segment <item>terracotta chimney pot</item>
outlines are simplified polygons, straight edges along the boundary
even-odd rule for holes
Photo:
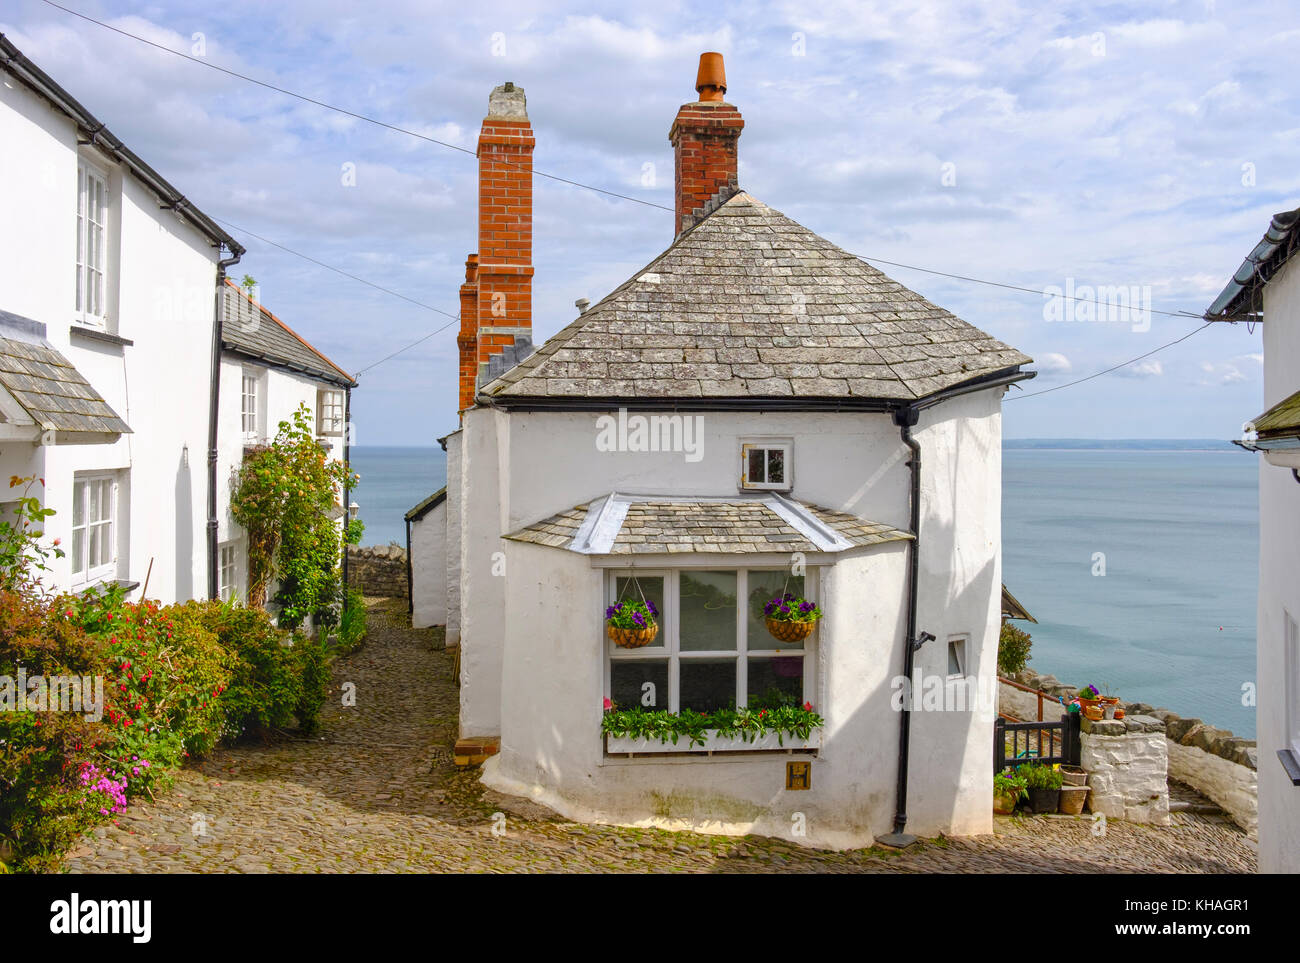
[[[723,55],[717,52],[706,52],[701,54],[697,75],[696,88],[701,102],[722,102],[727,88],[726,82]]]

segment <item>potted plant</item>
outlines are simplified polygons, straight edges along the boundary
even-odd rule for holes
[[[1101,695],[1096,686],[1091,684],[1079,690],[1076,697],[1085,712],[1091,707],[1099,707],[1101,703]]]
[[[624,648],[639,648],[650,644],[657,636],[659,629],[657,621],[659,613],[653,602],[649,600],[641,601],[619,601],[606,608],[605,615],[608,637],[617,645]]]
[[[1017,773],[1025,778],[1030,805],[1036,814],[1054,813],[1058,810],[1060,793],[1063,780],[1060,772],[1053,767],[1036,763],[1028,763],[1017,768]]]
[[[1027,796],[1027,787],[1025,778],[1017,773],[1006,771],[994,775],[994,813],[1000,815],[1009,815],[1013,813],[1019,800]]]
[[[770,634],[781,642],[790,643],[801,642],[811,634],[823,613],[816,604],[790,593],[785,593],[773,598],[765,604],[764,611],[766,626]]]

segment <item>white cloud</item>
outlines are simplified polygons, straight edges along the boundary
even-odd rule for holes
[[[1130,364],[1115,373],[1125,377],[1139,379],[1147,379],[1160,377],[1164,375],[1163,363],[1155,358]]]
[[[1039,377],[1045,380],[1061,377],[1070,373],[1073,367],[1069,359],[1063,354],[1056,352],[1049,352],[1036,356],[1036,366],[1039,373]]]

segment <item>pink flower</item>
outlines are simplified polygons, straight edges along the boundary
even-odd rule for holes
[[[811,702],[805,702],[803,708],[807,711],[812,711],[812,706]]]
[[[603,707],[605,711],[610,711],[613,707],[613,702],[608,698],[603,699]]]

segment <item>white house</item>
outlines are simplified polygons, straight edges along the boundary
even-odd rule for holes
[[[675,236],[666,250],[532,353],[531,348],[531,134],[523,91],[509,83],[493,91],[480,136],[479,247],[467,262],[460,338],[462,427],[448,436],[447,537],[448,641],[461,647],[461,755],[488,755],[483,781],[576,819],[777,835],[838,847],[907,840],[904,832],[990,832],[992,713],[952,707],[977,685],[992,693],[1001,609],[1001,398],[1031,359],[950,314],[736,187],[737,141],[745,122],[725,95],[720,55],[702,57],[697,101],[681,106],[670,134],[676,164]],[[810,738],[740,742],[710,736],[704,749],[602,736],[603,701],[674,712],[741,706],[771,695],[810,704],[826,721]],[[661,610],[660,634],[645,648],[620,649],[605,637],[604,609],[627,593],[646,594]],[[826,612],[816,631],[803,643],[779,643],[763,626],[762,603],[783,590],[806,594]],[[896,681],[907,669],[938,684],[937,712],[904,711]]]
[[[348,463],[351,392],[357,381],[256,300],[254,295],[226,279],[222,288],[222,310],[218,444],[217,499],[222,508],[218,521],[218,595],[223,599],[247,597],[247,546],[244,534],[229,512],[231,486],[247,447],[267,444],[274,436],[281,421],[289,421],[301,404],[313,413],[314,429],[320,444],[330,457]],[[336,514],[342,525],[348,503],[348,492],[340,492]]]
[[[1256,705],[1258,761],[1259,867],[1262,872],[1300,873],[1300,628],[1300,429],[1300,258],[1293,257],[1300,242],[1300,213],[1299,209],[1275,215],[1269,228],[1207,312],[1209,319],[1233,322],[1262,322],[1265,411],[1246,425],[1246,438],[1237,443],[1263,455],[1259,465],[1260,557],[1257,632]]]
[[[413,628],[446,625],[448,608],[446,556],[447,523],[446,508],[446,485],[412,508],[404,516],[407,532],[407,550],[409,611]]]
[[[208,454],[215,445],[210,425],[215,289],[222,272],[244,249],[142,160],[10,42],[0,35],[0,195],[6,226],[0,234],[0,433],[0,502],[10,497],[6,482],[11,475],[44,477],[43,501],[57,512],[46,527],[67,552],[52,574],[53,588],[80,589],[110,580],[136,586],[147,578],[149,596],[168,601],[205,595],[213,575],[208,535],[212,476]]]

